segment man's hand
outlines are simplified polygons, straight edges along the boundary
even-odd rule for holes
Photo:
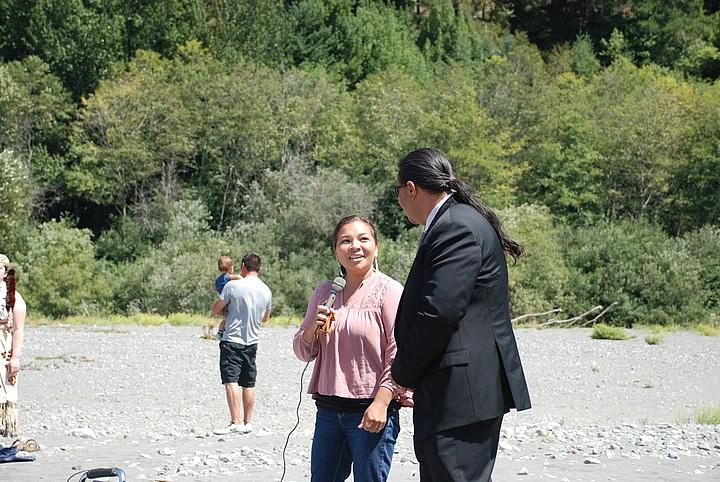
[[[398,389],[406,391],[414,392],[414,387],[406,387],[396,382],[394,378],[390,374],[390,379],[391,381]]]

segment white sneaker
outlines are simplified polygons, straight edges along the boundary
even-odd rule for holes
[[[246,434],[251,433],[253,432],[253,428],[251,423],[245,423],[247,424],[243,424],[242,428],[240,429],[240,433]]]
[[[213,433],[217,435],[226,435],[234,432],[243,433],[247,432],[243,432],[244,428],[244,423],[237,424],[231,423],[225,427],[214,429]]]

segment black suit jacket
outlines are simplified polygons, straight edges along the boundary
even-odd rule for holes
[[[436,432],[498,417],[513,408],[522,410],[530,408],[530,400],[509,315],[508,280],[506,260],[498,237],[489,222],[471,206],[459,203],[452,196],[442,206],[424,235],[404,288],[396,319],[395,336],[398,350],[391,370],[394,379],[401,385],[414,388],[414,425],[416,438]]]

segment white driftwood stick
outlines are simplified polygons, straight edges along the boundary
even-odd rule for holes
[[[614,306],[618,304],[617,300],[609,305],[600,313],[594,318],[585,322],[580,326],[584,327],[595,322],[607,312]]]
[[[562,312],[562,309],[558,308],[559,309],[555,309],[548,311],[540,313],[532,313],[521,315],[515,318],[511,319],[511,322],[514,323],[529,318],[543,316],[554,313],[561,312]]]
[[[541,326],[546,326],[556,324],[574,323],[599,310],[602,310],[603,306],[602,305],[598,305],[589,310],[582,314],[569,319],[561,320],[550,320],[547,322],[540,325]]]

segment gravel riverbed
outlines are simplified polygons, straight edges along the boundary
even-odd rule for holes
[[[28,326],[23,357],[24,369],[20,378],[22,436],[36,439],[42,445],[35,462],[0,464],[1,482],[63,481],[79,470],[108,466],[123,467],[130,481],[279,481],[283,472],[283,445],[295,423],[303,364],[295,358],[290,345],[295,328],[275,327],[263,328],[258,353],[257,397],[252,434],[212,435],[212,428],[225,425],[228,419],[223,387],[219,382],[217,342],[201,339],[201,327],[160,327]],[[515,330],[533,402],[533,410],[507,414],[493,480],[626,481],[665,481],[720,480],[720,427],[695,423],[695,410],[712,403],[720,406],[720,339],[687,332],[667,333],[661,345],[646,345],[643,332],[630,330],[634,338],[624,341],[591,340],[590,329]],[[309,481],[309,459],[315,408],[305,391],[312,366],[305,375],[298,427],[291,437],[285,453],[286,481]],[[419,481],[418,468],[412,448],[412,415],[409,409],[401,410],[401,430],[389,481]],[[0,438],[0,444],[8,445],[13,439]]]

